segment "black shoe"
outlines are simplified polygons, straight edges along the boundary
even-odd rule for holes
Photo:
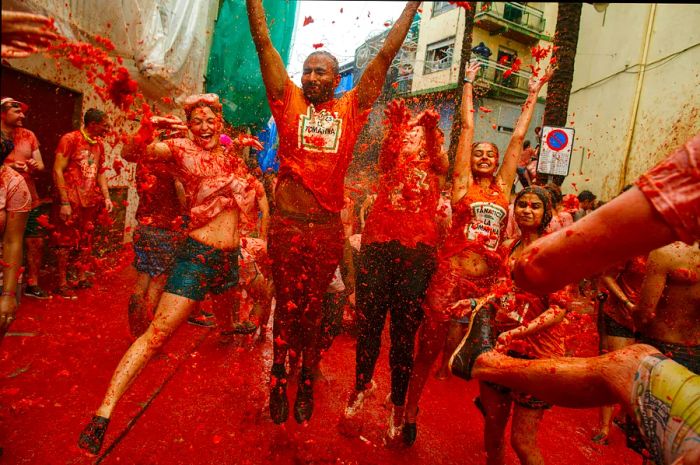
[[[80,435],[78,443],[79,447],[93,454],[99,454],[110,419],[99,416],[93,416],[92,420],[85,428]]]
[[[217,326],[215,322],[200,316],[197,317],[189,317],[187,321],[188,323],[189,324],[202,327],[212,327]]]
[[[474,398],[473,402],[476,407],[485,418],[486,416],[486,411],[484,406],[480,398],[480,396],[478,396]]]
[[[273,380],[271,383],[269,408],[270,410],[270,415],[274,423],[279,424],[285,423],[287,421],[289,413],[289,403],[287,395],[287,379],[283,377],[275,377],[273,374]]]
[[[417,436],[417,423],[410,423],[406,422],[403,426],[402,432],[402,436],[404,444],[410,447],[415,443]]]
[[[485,352],[492,350],[495,344],[496,336],[493,330],[493,324],[496,311],[494,306],[488,302],[483,305],[475,309],[472,314],[467,332],[459,345],[449,360],[449,366],[451,373],[466,380],[471,380],[471,371],[478,356]]]
[[[30,297],[43,300],[46,299],[50,299],[51,295],[43,289],[37,285],[27,285],[24,291],[24,295]]]
[[[313,390],[312,381],[310,376],[304,376],[303,373],[300,377],[299,385],[294,406],[294,416],[296,421],[300,424],[311,419],[313,411]]]
[[[231,332],[234,334],[247,335],[252,334],[256,332],[259,327],[249,320],[242,322],[234,323],[233,328]]]

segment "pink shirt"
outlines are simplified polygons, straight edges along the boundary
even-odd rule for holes
[[[239,158],[224,154],[223,150],[210,151],[202,148],[188,138],[177,138],[164,141],[171,151],[175,167],[174,172],[175,176],[181,180],[187,195],[190,218],[189,226],[191,230],[204,226],[225,210],[237,209],[241,210],[249,184],[247,180],[242,178],[239,173]]]
[[[39,150],[39,143],[35,135],[32,131],[19,127],[14,130],[13,137],[14,149],[8,156],[5,161],[6,164],[11,164],[17,161],[22,162],[32,159],[34,151]],[[25,180],[32,197],[32,207],[37,207],[39,203],[39,197],[33,177],[31,172],[21,172],[19,173]]]
[[[0,166],[0,231],[4,231],[7,212],[13,213],[28,212],[32,209],[32,201],[30,192],[25,181],[22,176],[13,169],[7,166]],[[0,242],[0,250],[1,248],[1,240]]]

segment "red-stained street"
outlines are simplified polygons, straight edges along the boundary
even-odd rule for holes
[[[131,341],[127,328],[127,302],[136,273],[129,267],[102,277],[93,289],[79,292],[78,301],[23,299],[15,322],[0,348],[0,445],[3,449],[1,464],[189,464],[485,464],[482,417],[472,403],[478,385],[455,379],[439,382],[431,378],[422,399],[417,442],[412,449],[389,450],[380,445],[388,413],[382,404],[389,388],[386,343],[379,361],[376,376],[379,392],[366,406],[366,425],[361,439],[341,437],[337,425],[354,373],[354,338],[341,334],[323,360],[323,368],[329,382],[318,385],[313,419],[309,426],[299,426],[291,417],[285,428],[273,424],[267,412],[267,380],[271,357],[271,340],[259,346],[244,338],[222,346],[216,331],[184,325],[161,353],[145,369],[115,411],[100,457],[85,456],[76,446],[79,433],[100,402],[116,364]],[[547,465],[589,464],[606,465],[640,464],[641,458],[625,448],[623,434],[613,427],[609,446],[597,446],[589,440],[597,421],[597,411],[555,408],[546,414],[539,437]],[[507,463],[518,464],[515,454],[508,449]],[[292,403],[295,389],[289,390]]]

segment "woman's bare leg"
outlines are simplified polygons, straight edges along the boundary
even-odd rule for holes
[[[484,444],[487,456],[487,465],[503,465],[505,462],[505,444],[504,440],[506,428],[510,414],[512,403],[509,394],[504,394],[497,391],[493,388],[482,382],[479,383],[480,393],[480,398],[484,411]]]
[[[597,441],[604,441],[609,434],[610,426],[614,409],[614,405],[607,405],[600,408],[600,424],[597,435],[593,438]],[[618,350],[628,346],[634,344],[634,339],[622,337],[610,336],[603,336],[603,349],[608,352]]]
[[[587,408],[619,403],[628,411],[631,407],[631,392],[634,376],[642,359],[648,355],[659,353],[658,349],[642,344],[637,344],[598,357],[584,358],[558,358],[538,360],[523,360],[512,358],[494,351],[487,352],[477,357],[471,377],[504,385],[530,394],[551,404],[572,408]]]
[[[170,293],[164,293],[160,299],[154,320],[143,335],[136,339],[124,355],[116,368],[105,397],[101,405],[95,414],[105,418],[110,418],[116,404],[129,387],[152,356],[169,338],[178,327],[186,320],[196,301]]]
[[[544,414],[544,409],[531,409],[515,404],[513,410],[513,416],[511,428],[511,444],[519,459],[522,465],[544,465],[544,460],[537,444],[537,435],[540,424]]]
[[[431,369],[443,346],[448,330],[449,322],[436,321],[427,317],[423,322],[419,330],[418,337],[418,345],[408,390],[405,410],[406,422],[415,424],[418,411],[418,403]]]

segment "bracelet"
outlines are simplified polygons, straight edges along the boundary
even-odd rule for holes
[[[473,81],[466,77],[463,80],[465,84],[473,84]]]
[[[2,291],[2,296],[16,296],[16,290],[15,292],[7,291]]]
[[[69,206],[71,205],[70,202],[61,202],[61,206]]]

